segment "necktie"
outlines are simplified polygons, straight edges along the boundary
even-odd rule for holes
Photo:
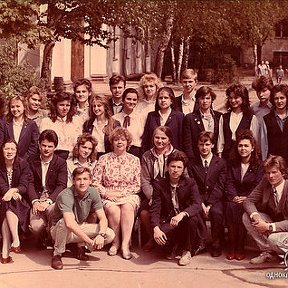
[[[172,202],[175,213],[178,214],[179,212],[179,205],[177,196],[176,192],[176,188],[175,186],[171,186]]]
[[[273,190],[274,198],[276,206],[278,206],[279,201],[278,200],[277,190],[274,188]]]
[[[206,160],[204,160],[204,162],[205,174],[209,173],[208,172],[209,165],[208,167],[208,161]]]
[[[126,128],[130,126],[130,115],[129,117],[128,115],[124,117],[124,120],[123,127]]]

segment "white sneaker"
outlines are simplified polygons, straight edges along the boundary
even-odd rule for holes
[[[275,261],[277,258],[277,256],[273,255],[270,253],[266,251],[263,252],[258,256],[251,259],[250,262],[252,264],[262,264],[262,263]]]
[[[190,264],[192,256],[191,258],[191,254],[190,251],[183,251],[181,258],[179,260],[178,264],[181,266],[185,266],[189,264]]]

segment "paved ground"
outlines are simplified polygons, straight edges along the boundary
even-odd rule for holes
[[[212,258],[208,252],[193,257],[189,266],[181,267],[177,265],[177,260],[169,261],[164,259],[160,250],[147,253],[143,252],[139,249],[132,249],[133,257],[131,260],[123,260],[119,255],[112,257],[107,255],[107,251],[94,252],[90,254],[90,258],[88,262],[82,262],[72,258],[69,253],[63,258],[64,268],[62,271],[57,271],[50,268],[50,262],[52,250],[38,251],[31,247],[24,247],[22,254],[12,255],[15,262],[4,265],[0,265],[0,288],[32,288],[37,287],[46,288],[51,287],[60,288],[91,288],[99,287],[104,288],[109,287],[146,288],[151,287],[168,288],[189,287],[214,288],[219,287],[223,288],[227,287],[279,287],[283,288],[288,286],[288,279],[278,279],[270,280],[266,278],[265,273],[273,271],[283,271],[285,266],[278,263],[271,263],[259,265],[252,265],[246,260],[240,262],[236,261],[227,261],[224,256],[217,258]],[[255,255],[255,252],[249,252],[248,258]]]

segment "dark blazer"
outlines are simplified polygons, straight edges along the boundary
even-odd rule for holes
[[[164,178],[154,183],[153,186],[152,204],[150,210],[150,214],[151,224],[153,228],[157,226],[161,227],[161,224],[170,222],[171,218],[176,215],[173,208],[171,191],[170,187],[169,176],[168,179]],[[178,196],[179,205],[179,209],[181,212],[184,211],[188,213],[190,217],[198,215],[201,210],[201,202],[200,197],[196,183],[192,178],[185,178],[183,177],[180,181],[178,186],[176,192]]]
[[[177,97],[176,96],[176,100],[178,111],[183,112],[182,104],[183,94],[181,95]],[[197,100],[195,102],[194,110],[193,108],[193,113],[199,109],[199,104]]]
[[[112,98],[109,98],[108,102],[110,110],[111,110],[112,114],[113,116],[114,114],[113,106],[113,102]],[[121,112],[123,110],[123,106],[122,104],[122,109],[118,112]]]
[[[196,112],[190,113],[185,116],[183,122],[183,150],[186,154],[189,159],[199,158],[198,141],[199,134],[203,131],[205,131],[205,129],[201,115],[200,111],[198,109]],[[214,137],[215,143],[214,147],[213,152],[216,153],[217,142],[219,131],[219,120],[222,113],[212,110],[211,111],[214,121]]]
[[[223,197],[224,193],[227,173],[226,161],[214,155],[213,154],[208,170],[207,174],[205,173],[205,169],[202,163],[201,159],[191,163],[188,168],[189,174],[191,176],[193,176],[197,184],[203,203],[213,205],[220,201],[223,201]]]
[[[54,154],[49,166],[46,177],[46,187],[48,191],[49,197],[54,203],[59,193],[67,187],[67,165],[66,161],[62,158]],[[32,172],[33,181],[29,182],[29,187],[28,194],[30,202],[35,199],[39,199],[43,191],[42,182],[42,173],[40,155],[29,158],[30,168]]]
[[[5,123],[3,119],[1,117],[0,120],[0,144],[1,146],[6,139],[7,138],[6,135]]]
[[[226,192],[227,200],[229,201],[233,201],[234,196],[246,196],[250,194],[255,187],[256,187],[263,177],[264,173],[263,165],[259,165],[256,170],[255,168],[253,171],[251,167],[249,167],[242,180],[241,182],[241,164],[239,163],[237,164],[229,165],[228,170],[226,185]]]
[[[26,121],[24,121],[20,134],[18,145],[18,154],[20,158],[28,159],[29,156],[36,155],[38,152],[38,147],[39,131],[37,125],[33,120],[29,119]],[[15,139],[13,129],[13,121],[9,122],[5,121],[5,125],[6,135],[7,138]]]
[[[93,123],[95,119],[91,119],[90,117],[83,125],[83,132],[86,132],[92,134],[93,128]],[[112,150],[112,148],[109,140],[109,136],[105,134],[104,137],[104,141],[105,153],[111,152]],[[118,120],[114,120],[113,128],[120,127],[121,125],[119,121]]]
[[[168,126],[172,131],[173,137],[172,144],[175,149],[177,149],[181,150],[182,146],[182,124],[184,116],[185,115],[181,112],[172,110],[164,126]],[[142,147],[144,152],[152,148],[152,137],[154,129],[160,126],[160,116],[158,112],[159,111],[151,111],[153,112],[149,112],[146,121],[142,138]]]
[[[288,180],[285,180],[285,182],[282,196],[277,207],[277,209],[274,201],[274,197],[272,187],[265,175],[257,186],[249,195],[243,204],[245,210],[249,216],[254,212],[258,211],[269,215],[276,226],[276,232],[288,232]]]

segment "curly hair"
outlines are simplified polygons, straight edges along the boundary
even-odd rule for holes
[[[109,136],[109,140],[114,150],[113,143],[113,141],[122,137],[124,137],[127,141],[127,146],[126,150],[128,151],[130,149],[132,141],[132,135],[126,128],[120,127],[118,127],[114,129]]]
[[[260,92],[264,90],[266,88],[271,91],[273,87],[273,82],[271,78],[264,76],[260,76],[260,77],[255,79],[252,83],[252,87],[256,92]]]
[[[59,91],[53,96],[51,100],[50,111],[50,117],[53,123],[54,122],[55,122],[58,116],[57,107],[57,105],[58,103],[66,100],[69,101],[70,105],[71,105],[69,111],[67,115],[67,119],[66,121],[67,123],[72,122],[73,118],[73,117],[76,113],[76,107],[75,100],[72,94],[64,91]]]
[[[243,111],[243,114],[250,115],[252,114],[252,111],[250,107],[249,95],[248,90],[244,85],[240,84],[231,84],[226,90],[227,101],[226,104],[227,109],[231,111],[232,109],[229,99],[231,97],[231,93],[234,93],[234,95],[242,98],[241,110]]]
[[[92,145],[92,151],[88,158],[89,159],[93,162],[96,161],[97,156],[97,152],[96,147],[98,143],[94,136],[93,136],[89,133],[83,133],[82,135],[78,136],[77,141],[73,149],[73,153],[72,158],[73,160],[77,158],[79,158],[79,150],[80,146],[85,144],[86,142],[90,142]]]
[[[270,97],[270,101],[274,108],[276,106],[275,103],[274,98],[275,100],[275,95],[279,92],[283,94],[286,98],[287,101],[286,106],[287,108],[288,104],[288,85],[284,84],[281,84],[277,85],[273,86],[273,87],[271,91]]]
[[[232,164],[236,165],[240,163],[241,163],[241,157],[238,152],[238,144],[239,144],[241,140],[249,140],[253,148],[253,150],[251,153],[250,161],[250,165],[251,169],[255,171],[261,163],[260,155],[258,146],[256,141],[251,131],[247,129],[240,131],[236,138],[236,144],[232,150],[230,159]]]
[[[167,166],[173,161],[179,161],[183,162],[184,168],[187,167],[188,162],[188,158],[184,152],[177,150],[173,152],[168,156],[167,161]]]
[[[163,86],[161,81],[155,73],[151,72],[143,75],[140,79],[139,83],[140,93],[141,99],[146,99],[146,96],[144,90],[144,86],[148,84],[147,83],[151,82],[156,85],[156,92]]]

